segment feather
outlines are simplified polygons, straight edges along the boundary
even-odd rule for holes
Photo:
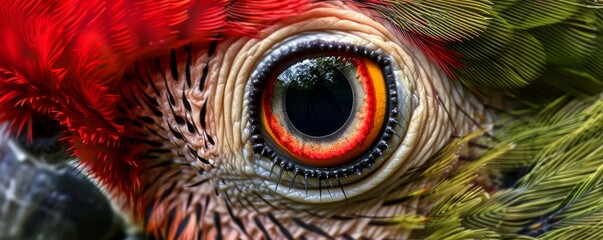
[[[514,238],[531,239],[535,237],[543,238],[566,239],[576,236],[601,236],[600,220],[603,216],[601,199],[602,149],[603,141],[601,111],[603,107],[600,94],[603,90],[602,59],[603,22],[601,5],[591,1],[555,1],[493,0],[491,20],[479,34],[463,41],[448,41],[447,46],[458,53],[463,65],[455,70],[459,80],[467,87],[488,96],[494,91],[503,93],[506,101],[513,101],[513,105],[505,106],[508,110],[498,114],[494,138],[501,140],[477,160],[467,163],[449,178],[430,187],[430,191],[421,196],[422,201],[436,201],[426,217],[430,218],[422,232],[426,238],[438,239],[445,238],[461,239],[472,238],[487,239]],[[507,172],[522,172],[510,186],[493,188],[480,181],[478,177]],[[448,158],[441,152],[434,161],[445,165]]]
[[[374,10],[395,27],[402,37],[410,44],[416,46],[433,62],[439,66],[450,76],[456,76],[455,71],[464,64],[460,61],[460,54],[446,45],[451,42],[457,42],[471,39],[477,36],[485,30],[493,13],[491,4],[486,0],[465,0],[443,1],[437,0],[415,1],[372,0],[374,1],[360,1],[360,6]]]
[[[509,111],[500,114],[495,138],[502,140],[475,161],[466,163],[447,179],[425,186],[402,198],[417,199],[433,205],[428,213],[403,215],[390,220],[402,228],[421,229],[422,236],[433,239],[450,238],[529,238],[536,235],[545,238],[562,238],[603,235],[599,222],[603,215],[603,161],[603,112],[603,101],[599,95],[603,89],[603,11],[596,2],[581,0],[447,0],[370,0],[353,2],[375,12],[397,30],[409,44],[417,46],[430,60],[467,87],[486,96],[493,92],[501,92],[516,104]],[[181,46],[190,42],[205,43],[227,36],[253,36],[272,23],[303,11],[311,0],[242,0],[238,1],[216,0],[140,0],[42,1],[16,0],[0,5],[0,41],[5,45],[0,50],[0,121],[9,123],[16,133],[31,132],[34,116],[43,115],[59,122],[65,130],[63,140],[100,181],[118,196],[135,201],[143,149],[134,141],[127,122],[133,117],[116,107],[129,83],[122,73],[138,59],[154,57],[154,53]],[[171,236],[192,236],[195,226],[181,209],[167,208],[168,204],[149,198],[151,208],[159,209],[149,216],[148,228],[157,233],[162,228],[170,228],[164,234]],[[459,147],[483,131],[453,141],[434,156],[427,168],[411,173],[422,179],[437,179],[449,169]],[[477,180],[478,175],[527,169],[523,175],[507,189],[489,189]],[[174,224],[164,219],[166,214],[183,221]],[[172,194],[168,187],[162,195]],[[221,223],[219,215],[215,215],[217,224]]]
[[[603,65],[592,62],[598,62],[602,36],[600,25],[601,8],[596,2],[584,1],[549,1],[499,0],[493,2],[493,19],[483,33],[470,41],[454,42],[449,45],[453,50],[459,51],[464,66],[457,71],[460,80],[469,87],[483,92],[504,90],[508,95],[526,99],[545,99],[549,101],[567,92],[559,88],[564,80],[550,80],[557,78],[549,73],[553,69],[565,68],[566,76],[571,73],[582,76],[576,79],[579,86],[589,86],[589,92],[601,92],[600,83],[595,79],[601,79],[599,73]],[[539,90],[552,88],[558,89],[553,91]],[[568,92],[577,89],[568,87]]]
[[[489,18],[493,12],[491,4],[488,0],[451,0],[447,1],[437,0],[413,1],[402,1],[384,0],[380,2],[374,1],[370,1],[367,6],[380,12],[385,18],[405,31],[417,33],[427,36],[431,38],[443,40],[448,42],[466,40],[477,36],[487,27]]]
[[[600,202],[603,185],[601,181],[601,170],[603,151],[600,147],[603,142],[601,112],[603,101],[595,98],[584,101],[559,101],[541,113],[541,115],[528,123],[518,123],[500,131],[505,134],[522,133],[508,138],[507,142],[513,142],[517,146],[507,151],[502,157],[496,159],[496,164],[505,162],[531,166],[531,170],[510,189],[497,192],[485,202],[461,215],[467,216],[464,225],[470,228],[487,228],[502,234],[521,234],[535,236],[549,230],[575,226],[570,223],[580,221],[591,226],[599,221],[603,209]],[[489,164],[489,172],[498,167]],[[529,162],[517,162],[517,159],[530,160]],[[551,115],[545,112],[550,111],[555,113]],[[505,219],[501,222],[495,219]]]
[[[92,169],[93,174],[112,188],[127,196],[135,189],[129,183],[138,181],[136,177],[139,170],[137,144],[127,140],[130,129],[119,120],[131,118],[127,113],[120,113],[116,108],[116,103],[120,101],[119,90],[126,82],[122,82],[122,75],[126,67],[142,56],[148,56],[157,51],[180,46],[190,42],[207,42],[220,36],[252,36],[275,20],[281,19],[303,10],[308,1],[277,1],[273,0],[251,1],[201,0],[192,1],[106,0],[80,1],[18,1],[5,2],[0,8],[0,40],[4,45],[0,52],[0,121],[9,123],[15,132],[30,131],[32,114],[40,113],[60,122],[65,129],[65,139],[73,148],[74,154],[80,156],[83,165]]]

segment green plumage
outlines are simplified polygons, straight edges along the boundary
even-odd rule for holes
[[[599,79],[603,79],[602,49],[601,15],[602,7],[595,2],[560,0],[531,1],[525,0],[495,0],[492,6],[494,11],[488,26],[484,32],[470,41],[452,43],[451,47],[461,53],[466,67],[460,69],[458,73],[462,82],[472,88],[485,92],[493,90],[505,90],[524,98],[523,94],[558,97],[568,92],[575,95],[579,95],[585,92],[589,94],[601,92],[603,85]],[[538,88],[554,88],[554,91],[539,91]],[[570,80],[575,87],[567,86]]]
[[[384,15],[403,29],[446,40],[450,48],[462,54],[463,66],[456,72],[458,80],[486,101],[500,105],[493,136],[480,139],[489,147],[481,158],[466,163],[451,177],[425,189],[412,197],[435,204],[429,213],[424,214],[422,236],[431,239],[498,239],[505,238],[528,239],[573,239],[580,238],[603,239],[603,118],[603,5],[594,1],[564,0],[550,0],[434,1],[391,1],[396,7],[392,10],[382,9]],[[455,157],[459,146],[471,140],[481,132],[455,141],[433,158],[431,167],[423,171],[422,178],[437,178]],[[498,186],[496,191],[486,191],[478,182],[485,178],[495,182],[497,177],[512,172],[524,173],[510,186]],[[425,12],[421,16],[424,21],[406,21],[408,12]],[[408,221],[397,220],[402,227],[417,228],[410,220],[419,218],[415,216],[404,216]]]
[[[480,229],[482,228],[494,230],[502,236],[521,234],[532,236],[538,236],[542,233],[549,237],[567,233],[561,229],[567,228],[585,231],[597,225],[603,217],[603,141],[603,100],[598,97],[580,100],[570,100],[566,97],[552,103],[534,118],[512,122],[510,126],[500,129],[498,136],[505,141],[499,145],[514,145],[500,156],[490,161],[485,165],[489,172],[525,168],[528,172],[509,188],[495,193],[487,200],[461,213],[464,227]]]
[[[416,237],[436,239],[603,239],[603,3],[598,0],[383,0],[379,1],[353,1],[361,6],[380,12],[383,18],[416,43],[424,43],[424,54],[443,54],[429,48],[442,44],[459,54],[461,65],[453,70],[451,80],[458,81],[480,98],[488,108],[496,109],[496,121],[492,129],[480,130],[453,140],[430,159],[428,163],[408,172],[409,180],[426,183],[410,193],[399,197],[400,200],[417,203],[423,212],[412,212],[382,221],[416,232]],[[459,161],[459,149],[471,142],[484,147],[479,158]],[[502,179],[511,173],[517,174],[512,180]],[[213,219],[220,225],[220,219],[217,211]],[[234,216],[227,202],[229,216]],[[302,225],[311,230],[314,225]],[[256,215],[252,215],[257,225]]]

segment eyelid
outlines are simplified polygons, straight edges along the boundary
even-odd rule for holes
[[[448,142],[452,135],[461,135],[475,128],[458,109],[467,106],[462,110],[470,115],[480,115],[479,102],[457,84],[450,80],[440,69],[429,62],[419,49],[405,43],[403,36],[396,35],[395,30],[382,25],[366,16],[361,18],[372,23],[362,24],[360,19],[350,19],[334,22],[331,13],[335,11],[337,16],[352,18],[360,14],[340,15],[341,11],[328,10],[312,11],[313,16],[323,17],[332,24],[326,26],[309,23],[318,19],[308,19],[304,22],[305,13],[285,24],[274,26],[265,30],[265,36],[260,39],[239,39],[227,44],[228,48],[223,50],[225,55],[235,63],[224,69],[226,85],[215,84],[225,89],[233,88],[243,81],[247,81],[245,88],[238,88],[230,95],[221,95],[242,103],[241,117],[236,111],[228,113],[228,117],[223,119],[226,125],[238,122],[243,123],[248,121],[248,99],[252,86],[248,80],[251,73],[258,65],[261,58],[280,46],[284,40],[293,36],[302,36],[308,38],[328,38],[339,41],[348,41],[354,44],[362,44],[371,49],[380,49],[391,57],[392,63],[396,67],[392,69],[397,80],[396,87],[401,92],[399,113],[409,119],[408,131],[404,130],[405,136],[399,143],[390,145],[391,155],[379,169],[379,174],[358,180],[356,175],[349,176],[351,183],[342,187],[349,198],[365,198],[372,197],[367,192],[379,194],[402,180],[404,175],[425,164],[433,154]],[[288,191],[288,185],[278,187],[279,165],[274,169],[275,173],[271,174],[272,162],[257,161],[258,156],[254,154],[249,139],[253,133],[248,124],[240,124],[242,134],[238,135],[236,130],[226,129],[224,133],[237,139],[229,145],[231,149],[237,149],[238,143],[242,144],[244,161],[234,163],[242,174],[253,175],[261,182],[263,191],[276,192],[282,197],[302,202],[324,203],[344,200],[346,196],[340,191],[331,191],[328,197],[317,189],[309,189],[308,194],[303,191]],[[293,174],[284,172],[280,180],[293,178]],[[229,109],[237,104],[225,102],[222,107]],[[317,187],[318,182],[310,183],[310,187]],[[461,119],[452,123],[449,118],[457,118]],[[297,176],[299,181],[305,176]],[[336,28],[341,27],[342,31]]]
[[[295,49],[295,46],[303,46],[305,42],[319,41],[327,41],[330,39],[335,39],[341,42],[342,40],[346,41],[353,42],[354,37],[345,38],[349,33],[336,32],[338,33],[322,33],[318,32],[313,34],[306,34],[299,36],[294,36],[290,39],[280,43],[279,46],[266,53],[264,60],[259,63],[256,69],[260,69],[264,68],[264,65],[269,66],[273,64],[274,58],[271,56],[278,56],[284,54],[288,54],[289,50],[281,50],[284,49]],[[268,161],[258,161],[254,164],[257,164],[256,170],[260,176],[271,178],[274,172],[275,164]],[[289,173],[285,176],[290,179],[291,187],[295,183],[297,175],[295,171],[293,174]],[[331,193],[331,200],[342,199],[346,197],[342,190],[341,194]],[[403,111],[407,114],[401,114],[404,116],[408,116],[406,107],[399,105],[397,106],[392,106],[398,111]],[[399,85],[394,81],[388,84],[394,89],[398,89]],[[396,127],[399,128],[405,125],[406,120],[400,119],[395,120],[400,121],[400,125]],[[316,180],[309,188],[315,188],[322,180]],[[278,184],[280,184],[281,179],[279,178],[274,186],[275,191],[278,191]],[[400,133],[400,135],[404,135],[404,129],[399,129],[395,131]],[[394,140],[389,144],[396,145],[398,140]],[[253,75],[251,78],[252,84],[256,84]],[[385,161],[380,159],[378,164],[384,164]],[[362,179],[362,178],[352,176],[352,181],[355,179]],[[351,193],[362,193],[359,191],[355,190]],[[381,52],[381,49],[373,49],[377,52]],[[262,76],[266,73],[254,73]],[[306,180],[308,176],[303,175],[304,180]],[[276,166],[278,169],[285,164],[280,166]],[[325,199],[318,199],[318,201],[322,201]],[[395,66],[390,66],[393,68],[398,68]],[[315,189],[311,189],[310,191],[315,191]],[[311,195],[315,193],[310,193],[307,195]],[[395,105],[399,102],[396,100]],[[260,155],[264,154],[260,151]],[[319,193],[320,196],[320,189],[318,189]],[[393,91],[398,92],[398,90]]]
[[[286,170],[316,179],[325,179],[346,177],[354,173],[361,173],[375,165],[376,159],[384,156],[382,150],[387,147],[387,141],[391,140],[391,133],[395,131],[397,112],[395,108],[398,99],[389,59],[383,55],[360,46],[343,44],[338,42],[328,42],[318,39],[314,39],[308,42],[295,42],[281,46],[270,55],[265,56],[252,76],[254,91],[259,90],[263,93],[250,96],[251,107],[258,110],[250,111],[252,127],[262,128],[262,132],[255,131],[252,140],[255,152],[272,160],[274,164],[278,164]],[[345,80],[359,89],[354,90],[356,109],[351,111],[351,125],[344,125],[343,131],[335,131],[337,139],[327,136],[321,141],[316,142],[311,139],[307,141],[297,137],[285,128],[281,128],[289,119],[284,111],[276,111],[281,115],[274,115],[273,108],[279,109],[280,97],[274,98],[273,89],[283,89],[275,85],[276,75],[280,76],[281,64],[286,67],[290,57],[305,56],[313,60],[318,51],[320,56],[336,57],[341,61],[347,61],[354,70],[353,75]],[[403,119],[400,125],[407,125]],[[350,143],[347,139],[354,139]]]

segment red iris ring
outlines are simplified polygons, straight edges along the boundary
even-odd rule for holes
[[[250,79],[250,88],[248,100],[249,128],[251,132],[250,142],[254,153],[260,157],[259,161],[269,160],[273,167],[277,165],[283,170],[311,178],[322,179],[342,177],[356,173],[360,174],[364,169],[373,168],[378,158],[384,155],[389,141],[394,135],[398,135],[396,128],[404,128],[405,123],[398,122],[398,88],[389,57],[376,50],[372,50],[359,46],[336,42],[329,42],[317,39],[279,48],[262,59],[254,71]],[[377,121],[373,120],[373,127],[370,132],[377,134],[372,143],[368,140],[363,141],[369,145],[365,152],[359,153],[361,155],[348,154],[347,159],[341,161],[339,165],[329,163],[326,167],[314,166],[299,160],[292,154],[277,143],[269,132],[273,130],[269,125],[269,114],[276,114],[271,104],[264,104],[266,93],[272,84],[270,80],[289,65],[301,59],[327,55],[336,55],[361,59],[375,64],[382,75],[385,89],[376,90],[374,95],[385,99],[385,105],[375,108],[383,110],[386,114]],[[334,150],[331,155],[338,155]]]
[[[314,167],[335,167],[349,163],[357,159],[370,149],[381,131],[383,125],[386,105],[384,77],[378,65],[370,59],[349,54],[332,54],[331,56],[338,56],[339,60],[349,61],[354,67],[352,74],[347,74],[348,81],[357,81],[350,84],[360,89],[355,90],[354,97],[358,107],[351,114],[351,119],[334,140],[330,137],[314,139],[295,132],[288,123],[287,116],[281,112],[274,112],[275,94],[275,88],[278,76],[283,71],[277,71],[269,77],[261,101],[261,116],[265,133],[278,148],[297,161],[303,164]],[[376,95],[376,90],[381,93]]]

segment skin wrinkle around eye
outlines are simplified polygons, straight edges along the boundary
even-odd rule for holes
[[[193,90],[186,94],[192,99],[193,113],[198,116],[201,105],[207,104],[207,132],[218,140],[208,150],[197,140],[193,145],[199,152],[215,162],[215,168],[206,168],[205,176],[212,178],[212,184],[201,190],[189,189],[181,190],[195,194],[193,201],[202,201],[206,195],[213,199],[207,207],[222,216],[222,230],[233,238],[240,238],[239,229],[229,218],[225,200],[218,200],[228,193],[231,197],[253,201],[259,212],[251,211],[237,202],[229,203],[235,215],[247,222],[253,222],[253,217],[268,213],[273,214],[291,228],[292,234],[298,238],[305,230],[290,222],[291,213],[315,225],[323,227],[334,237],[362,226],[368,227],[369,219],[358,219],[348,222],[316,217],[302,213],[306,211],[327,216],[340,214],[345,215],[398,216],[404,214],[416,214],[420,206],[417,200],[390,207],[381,206],[388,191],[397,186],[396,193],[404,194],[425,186],[429,186],[429,182],[417,180],[401,186],[405,179],[401,176],[426,163],[432,155],[449,141],[453,128],[444,107],[450,110],[453,119],[463,116],[456,109],[459,105],[472,107],[467,112],[478,113],[482,110],[466,102],[476,102],[430,63],[420,51],[410,46],[384,23],[373,20],[370,11],[362,10],[350,5],[329,2],[316,4],[316,8],[265,29],[259,38],[222,39],[210,60],[207,81],[203,91]],[[288,186],[279,185],[279,192],[275,191],[277,170],[269,180],[267,171],[258,174],[256,165],[270,163],[256,163],[258,156],[254,155],[249,141],[250,135],[248,119],[249,103],[249,77],[264,54],[289,37],[302,34],[311,34],[324,33],[340,40],[366,46],[370,49],[381,49],[392,57],[397,83],[405,94],[400,95],[399,101],[409,109],[407,131],[399,143],[391,146],[391,154],[377,170],[363,175],[364,179],[345,185],[345,192],[351,200],[347,203],[336,185],[328,194],[324,188],[321,193],[316,189],[311,189],[307,197],[304,192],[296,190],[286,194]],[[403,229],[388,229],[380,227],[370,227],[370,232],[365,235],[372,238],[383,238],[394,232],[402,237],[410,232]],[[207,61],[206,53],[202,51],[193,63],[193,78],[198,80]],[[211,214],[207,214],[201,219],[203,230],[213,237],[216,232]],[[465,134],[474,127],[459,120],[456,126],[460,134]],[[278,229],[267,220],[262,220],[271,233],[279,235]],[[280,209],[276,211],[257,198],[258,194]],[[162,100],[164,113],[169,113],[169,103]],[[215,196],[213,186],[219,187],[220,196]],[[441,95],[442,103],[436,99],[434,89]],[[159,193],[167,190],[170,184],[163,184]],[[186,185],[186,177],[182,177],[178,185]],[[282,178],[292,178],[292,173],[285,173]],[[351,236],[360,237],[365,233],[355,232]],[[167,124],[174,125],[174,119],[167,119]],[[170,86],[170,90],[179,92],[178,87]],[[192,211],[180,208],[179,212]],[[178,70],[185,71],[181,64]],[[183,111],[182,107],[177,107],[177,111]],[[180,79],[179,88],[184,83]],[[251,227],[250,232],[258,230]],[[226,184],[219,183],[223,179]]]
[[[435,93],[431,91],[434,87],[430,85],[434,80],[426,76],[437,71],[430,65],[416,65],[427,61],[424,56],[417,54],[408,54],[419,50],[401,49],[401,44],[398,39],[391,36],[385,27],[366,16],[354,11],[335,11],[319,8],[300,16],[301,23],[295,17],[284,23],[287,27],[276,26],[274,31],[266,28],[265,32],[272,32],[261,40],[249,39],[242,39],[232,44],[224,44],[229,46],[224,62],[228,59],[235,58],[230,67],[221,69],[221,73],[229,73],[224,85],[224,90],[236,87],[230,96],[227,92],[223,108],[232,110],[224,112],[224,124],[238,126],[245,132],[246,124],[240,124],[247,121],[246,111],[239,106],[246,106],[246,95],[240,87],[247,80],[249,72],[251,72],[262,53],[273,47],[274,43],[282,41],[286,37],[302,32],[311,31],[328,31],[334,29],[352,32],[360,39],[371,39],[370,43],[391,53],[395,61],[399,63],[402,68],[396,74],[400,76],[411,76],[411,79],[401,78],[401,86],[413,86],[415,80],[423,81],[423,85],[415,86],[415,94],[421,97],[419,106],[415,109],[411,119],[409,129],[417,129],[408,132],[402,145],[409,146],[434,146],[422,148],[420,152],[412,152],[414,147],[400,149],[390,158],[399,159],[415,160],[412,164],[397,163],[390,161],[384,167],[385,171],[373,175],[364,180],[346,187],[346,193],[351,196],[359,195],[361,192],[354,191],[354,187],[359,185],[370,186],[377,186],[388,179],[395,179],[404,172],[415,166],[419,166],[425,162],[427,158],[448,141],[449,132],[437,130],[449,128],[448,118],[441,118],[446,114],[434,97]],[[225,128],[226,136],[233,136],[225,138],[232,145],[231,149],[241,149],[246,140],[241,136],[249,137],[248,133],[244,135]],[[233,163],[233,167],[241,169],[251,170],[254,168],[242,166],[244,161]],[[434,132],[431,138],[416,137],[417,133]],[[311,200],[303,196],[293,198],[302,201]],[[253,164],[254,159],[247,157],[247,164]],[[269,188],[276,188],[275,183],[265,186]],[[235,57],[236,53],[241,51],[244,55]],[[432,114],[428,114],[429,109],[437,109]],[[314,190],[310,195],[314,196],[319,194]],[[234,117],[239,110],[243,115]],[[443,93],[452,90],[441,88]],[[342,198],[342,193],[333,193]],[[315,199],[316,203],[325,199]],[[220,99],[221,95],[217,95],[215,99]],[[242,155],[235,153],[235,158]],[[290,198],[295,195],[289,195],[284,197]],[[376,187],[375,191],[380,190]]]
[[[260,57],[256,54],[264,52],[273,47],[272,44],[262,44],[265,43],[271,43],[278,42],[290,35],[296,32],[302,32],[312,23],[311,27],[316,25],[321,26],[325,29],[337,28],[338,26],[334,23],[340,23],[339,19],[332,19],[329,24],[322,24],[319,20],[316,24],[313,20],[306,23],[291,24],[283,30],[286,32],[275,32],[265,37],[260,41],[253,39],[242,39],[231,44],[225,43],[221,45],[229,47],[224,52],[225,56],[220,66],[224,66],[220,70],[220,76],[227,84],[222,84],[223,88],[214,89],[219,92],[214,98],[216,101],[214,105],[216,109],[224,108],[225,109],[230,109],[234,112],[239,112],[243,113],[240,108],[232,109],[231,107],[238,104],[232,104],[233,102],[240,103],[239,106],[246,106],[243,102],[243,96],[248,97],[239,88],[231,95],[234,96],[232,102],[225,98],[221,101],[223,92],[228,89],[232,89],[233,85],[246,86],[241,82],[246,82],[249,74],[255,65],[257,60],[252,60]],[[240,137],[229,129],[220,129],[217,131],[226,131],[226,133],[217,132],[221,136],[226,136],[225,140],[230,141],[228,146],[232,149],[240,149],[243,142]],[[234,120],[231,113],[224,111],[224,124],[229,125],[233,123],[247,122],[246,113],[240,116],[240,121]],[[323,14],[329,18],[334,11],[325,12],[319,9],[309,12],[318,12]],[[235,54],[242,51],[245,55],[236,57],[229,54]],[[242,124],[241,132],[245,132],[246,126]],[[238,69],[236,72],[228,71],[231,69]],[[234,58],[231,63],[228,61],[230,57]],[[216,115],[221,114],[219,109]],[[271,31],[267,28],[266,32]],[[306,28],[302,27],[306,24]],[[219,105],[223,102],[223,106]],[[285,26],[289,23],[284,23]],[[249,53],[253,55],[247,55]]]
[[[309,31],[337,29],[353,32],[361,39],[372,39],[370,43],[391,53],[404,68],[397,76],[411,76],[415,79],[422,80],[428,88],[416,87],[417,96],[431,96],[435,94],[429,90],[434,88],[428,84],[433,80],[424,77],[430,75],[426,72],[434,69],[425,70],[420,66],[414,66],[415,61],[426,62],[425,58],[421,55],[412,56],[407,53],[414,51],[407,49],[403,50],[398,46],[402,44],[387,40],[389,32],[382,26],[357,12],[352,12],[348,16],[346,11],[334,11],[330,9],[319,9],[311,10],[307,15],[298,16],[305,21],[299,22],[294,18],[284,24],[286,28],[275,27],[276,31],[271,33],[261,40],[248,39],[240,40],[247,43],[229,45],[228,52],[241,52],[246,55],[236,57],[232,54],[234,61],[231,69],[237,69],[239,72],[231,72],[225,69],[220,71],[232,73],[226,78],[226,89],[231,89],[235,86],[241,86],[243,82],[247,81],[247,75],[254,67],[261,53],[273,47],[272,43],[281,41],[286,37],[300,32]],[[410,129],[414,128],[418,131],[433,129],[436,135],[424,140],[422,137],[415,138],[415,133],[409,131],[402,145],[409,146],[435,146],[421,149],[423,150],[410,156],[406,153],[399,151],[393,158],[410,160],[415,159],[423,160],[408,164],[401,164],[384,166],[389,174],[383,173],[366,181],[359,182],[358,184],[373,186],[389,178],[397,178],[391,174],[403,172],[414,166],[418,166],[425,162],[427,157],[444,144],[449,138],[442,136],[450,133],[436,130],[448,125],[445,118],[444,123],[426,120],[427,109],[438,109],[432,119],[437,119],[445,114],[439,104],[432,99],[421,99],[422,104],[414,111],[418,113],[413,115],[414,119],[410,123]],[[225,112],[225,124],[236,125],[247,120],[246,111],[241,111],[243,116],[234,118],[234,114],[243,109],[238,106],[245,106],[246,100],[240,96],[246,96],[241,88],[237,87],[233,93],[225,96],[234,96],[232,100],[241,104],[233,104],[229,102],[230,98],[225,99],[223,107],[232,111]],[[232,139],[224,139],[234,144],[232,149],[237,149],[246,140],[235,132],[228,132],[225,136],[232,136]],[[360,192],[354,192],[354,185],[350,185],[347,193],[352,196],[360,194]],[[251,170],[251,167],[244,167],[242,163],[236,162],[234,167]],[[413,82],[401,82],[402,86],[412,86]],[[357,27],[361,21],[353,18],[355,17],[362,19],[362,27]],[[245,132],[245,125],[241,123],[242,132]],[[267,184],[269,188],[276,188],[275,185]],[[300,200],[309,201],[303,195]],[[438,143],[434,144],[435,139],[441,139]],[[247,158],[246,161],[254,161],[253,158]],[[405,149],[409,151],[415,149],[410,147]],[[311,195],[318,194],[315,190]],[[308,20],[308,16],[315,17]],[[272,32],[268,28],[265,32]],[[334,193],[341,197],[341,193]],[[444,93],[448,89],[442,89]],[[313,201],[319,202],[319,198]],[[351,19],[342,19],[346,17]]]

